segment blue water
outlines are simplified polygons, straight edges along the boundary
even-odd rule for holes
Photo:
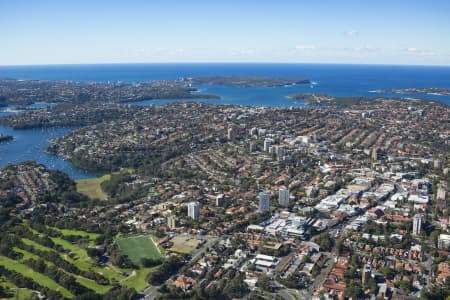
[[[310,92],[310,85],[305,85],[282,87],[274,87],[270,88],[264,87],[238,87],[230,86],[208,85],[201,85],[198,92],[208,94],[219,95],[222,99],[186,99],[181,101],[195,101],[207,103],[228,105],[233,104],[254,106],[297,107],[304,107],[305,103],[302,101],[298,101],[286,98],[289,94],[302,91],[303,92]],[[130,102],[131,105],[161,105],[173,102],[178,100],[157,99],[159,100],[146,100],[135,102]]]
[[[45,165],[51,169],[61,170],[67,173],[73,179],[95,177],[97,174],[90,173],[75,167],[69,162],[60,157],[45,153],[43,150],[50,145],[49,140],[62,136],[73,130],[72,128],[28,129],[30,130],[13,130],[10,128],[0,125],[0,133],[12,135],[14,136],[14,140],[9,142],[4,142],[0,143],[0,167],[6,166],[8,164],[14,164],[26,161],[32,160]]]
[[[286,96],[286,89],[290,91],[325,93],[342,96],[346,95],[355,96],[375,96],[368,91],[379,89],[423,87],[443,87],[450,88],[450,67],[422,66],[366,65],[300,64],[114,64],[110,65],[67,65],[45,66],[0,66],[0,78],[7,77],[19,79],[37,79],[87,81],[123,81],[132,82],[165,79],[175,79],[181,77],[212,76],[217,75],[238,75],[307,78],[318,83],[312,90],[309,85],[300,85],[293,88],[274,88],[276,91],[265,90],[270,98],[267,102],[276,105]],[[247,99],[256,97],[251,90],[237,88],[207,87],[202,91],[206,93],[219,90],[223,95],[225,99],[224,103],[248,104]],[[424,95],[420,97],[439,100],[450,105],[450,97]],[[264,91],[256,91],[263,95]],[[274,100],[271,96],[278,96]],[[419,95],[410,95],[416,97]]]
[[[285,87],[263,88],[259,87],[247,88],[202,85],[199,92],[219,95],[222,99],[216,100],[199,99],[195,100],[209,103],[266,106],[304,106],[303,102],[286,99],[287,95],[297,92],[308,93],[324,93],[340,96],[401,96],[399,95],[376,94],[369,92],[378,89],[405,88],[420,88],[433,87],[450,88],[450,67],[413,66],[369,65],[288,64],[117,64],[113,65],[70,65],[48,66],[0,66],[0,78],[59,80],[88,81],[119,81],[132,82],[202,76],[235,75],[308,78],[316,84]],[[14,134],[15,140],[9,143],[0,144],[0,167],[10,163],[15,163],[26,160],[35,160],[52,168],[63,170],[73,178],[80,178],[96,176],[78,169],[69,162],[57,157],[46,154],[42,151],[48,144],[48,139],[60,136],[70,131],[70,129],[26,130],[15,131],[5,127],[0,127],[0,133]],[[437,100],[450,105],[450,97],[429,95],[400,95],[404,97],[424,98]],[[132,105],[163,105],[177,100],[147,100],[134,103]],[[0,117],[7,114],[0,109]]]

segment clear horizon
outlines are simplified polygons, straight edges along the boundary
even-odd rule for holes
[[[203,61],[193,62],[187,61],[167,62],[161,61],[163,62],[121,62],[79,63],[55,63],[33,64],[8,64],[0,65],[0,68],[5,67],[5,68],[12,67],[42,67],[75,66],[98,66],[121,65],[169,65],[173,64],[186,65],[214,64],[219,65],[234,65],[232,64],[241,65],[265,65],[263,64],[272,65],[270,64],[277,65],[277,64],[284,65],[338,65],[346,66],[344,65],[355,66],[387,66],[410,67],[433,67],[440,68],[438,67],[449,68],[450,64],[411,64],[377,63],[356,63],[334,62],[273,62],[269,61],[265,62],[254,62],[238,61],[232,62],[210,61]]]
[[[450,9],[450,2],[443,0],[427,3],[419,0],[379,1],[369,4],[354,0],[310,2],[286,0],[283,4],[262,0],[216,2],[197,0],[186,2],[173,0],[137,1],[125,3],[121,1],[86,1],[67,2],[51,0],[33,1],[0,2],[0,25],[4,30],[0,34],[0,65],[5,66],[162,63],[281,63],[389,65],[450,66],[450,38],[450,20],[447,13]]]

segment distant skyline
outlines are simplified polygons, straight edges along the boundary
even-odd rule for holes
[[[0,0],[0,65],[74,64],[118,63],[239,62],[387,64],[418,65],[450,65],[450,0],[424,1],[412,0],[350,1],[289,1],[243,0],[213,1],[200,0],[180,1],[171,0],[95,1],[78,0],[74,1],[43,1]]]

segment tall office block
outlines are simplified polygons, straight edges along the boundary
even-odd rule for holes
[[[188,203],[188,216],[192,218],[193,219],[197,219],[199,216],[199,209],[200,205],[199,202],[192,202]]]
[[[259,194],[259,211],[261,212],[268,211],[270,208],[270,192],[268,191],[264,191]]]
[[[279,205],[284,206],[286,206],[285,207],[289,205],[289,201],[290,193],[288,189],[280,189],[279,192],[279,197],[278,199]]]
[[[421,231],[421,227],[422,217],[420,214],[415,214],[413,218],[413,234],[415,235],[419,235]]]

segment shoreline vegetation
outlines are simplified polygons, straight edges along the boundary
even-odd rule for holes
[[[38,109],[28,110],[18,114],[14,114],[0,118],[0,125],[5,125],[15,129],[49,128],[54,127],[80,127],[92,125],[124,118],[132,118],[135,114],[145,110],[155,110],[150,107],[143,107],[128,105],[121,105],[109,103],[86,102],[88,103],[61,103],[52,108]],[[355,105],[394,104],[407,104],[412,106],[421,104],[436,105],[447,105],[436,100],[411,98],[391,97],[370,97],[348,96],[335,96],[324,94],[294,93],[287,96],[288,99],[304,101],[309,108],[328,107],[346,107]]]
[[[184,78],[173,80],[165,80],[136,83],[113,82],[115,83],[31,80],[0,79],[0,102],[26,108],[22,110],[14,109],[20,114],[14,114],[0,118],[0,124],[16,129],[46,128],[53,127],[77,127],[91,125],[106,121],[113,120],[124,114],[130,117],[140,109],[129,105],[119,105],[145,100],[170,99],[220,99],[220,96],[199,93],[195,85],[210,84],[243,87],[264,87],[287,86],[309,83],[309,79],[295,78],[283,78],[232,76],[216,76],[212,77]],[[39,103],[51,103],[55,106],[49,106],[38,108],[28,109],[27,106]]]
[[[326,94],[295,93],[294,93],[287,96],[288,99],[295,100],[301,100],[305,102],[312,107],[330,107],[328,106],[337,107],[342,107],[355,105],[359,105],[380,104],[385,102],[396,103],[408,103],[412,105],[417,104],[425,104],[446,105],[436,100],[424,99],[407,98],[403,98],[397,97],[398,98],[386,97],[373,97],[351,96],[334,96]]]
[[[39,102],[54,103],[58,104],[63,103],[77,104],[90,102],[91,103],[123,103],[133,101],[137,101],[157,99],[191,99],[195,98],[216,99],[220,99],[220,97],[213,95],[194,93],[198,90],[189,85],[184,79],[152,81],[146,82],[84,82],[66,81],[28,80],[0,79],[0,103],[10,105],[28,106]]]
[[[302,78],[281,78],[267,77],[245,76],[212,76],[208,77],[197,77],[189,79],[190,83],[194,85],[200,85],[204,84],[209,85],[222,85],[226,86],[247,87],[270,87],[291,86],[301,84],[309,84],[311,80]]]
[[[400,94],[423,94],[427,95],[444,96],[450,96],[450,89],[446,88],[405,88],[403,89],[380,89],[372,91],[372,92],[377,93],[381,93]]]
[[[61,104],[60,103],[78,104],[90,102],[95,103],[126,103],[146,100],[167,99],[220,99],[221,97],[216,95],[199,93],[195,85],[210,84],[243,87],[265,87],[288,86],[310,83],[309,79],[293,78],[283,78],[236,76],[215,76],[213,77],[205,77],[181,78],[173,80],[162,80],[143,82],[81,82],[69,81],[0,79],[0,106],[17,105],[24,107],[41,102]]]

